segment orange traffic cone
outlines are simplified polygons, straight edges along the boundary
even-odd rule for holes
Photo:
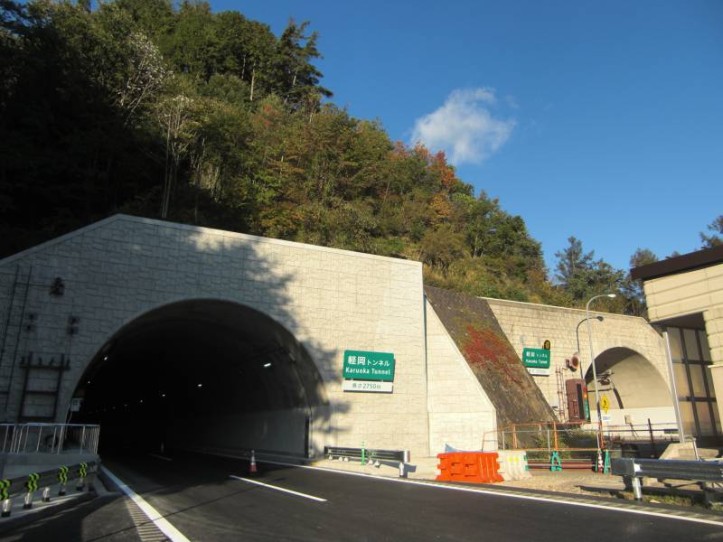
[[[254,450],[253,452],[253,449],[251,455],[249,473],[253,474],[257,473],[257,469]]]

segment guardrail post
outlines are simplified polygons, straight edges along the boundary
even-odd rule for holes
[[[632,485],[634,497],[635,500],[640,501],[642,500],[642,494],[641,481],[639,477],[633,475],[632,480]]]
[[[603,470],[604,474],[606,474],[610,473],[611,466],[610,457],[610,450],[606,449],[604,452],[604,463]]]
[[[1,517],[9,517],[11,513],[12,504],[9,498],[9,488],[11,484],[10,480],[4,479],[0,481],[0,498],[2,501],[2,508]]]
[[[28,509],[32,508],[33,498],[33,494],[38,488],[38,484],[39,474],[35,473],[30,473],[28,477],[26,484],[27,493],[25,495],[23,508]]]
[[[78,472],[78,481],[76,487],[77,491],[83,491],[85,483],[85,478],[87,475],[87,463],[81,463]]]
[[[563,471],[562,464],[558,451],[553,451],[551,455],[550,462],[550,471],[556,472]]]
[[[68,466],[62,466],[58,468],[57,478],[60,485],[58,495],[63,497],[66,493],[66,486],[68,479]]]

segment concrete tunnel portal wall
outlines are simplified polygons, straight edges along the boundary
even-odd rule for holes
[[[253,448],[293,455],[319,455],[325,445],[409,449],[415,457],[434,456],[448,443],[464,449],[480,449],[484,435],[495,430],[495,410],[424,298],[421,263],[121,215],[114,216],[0,261],[0,298],[7,309],[0,360],[0,385],[6,421],[65,421],[73,398],[83,397],[83,406],[71,420],[105,419],[102,439],[124,445],[139,437],[148,444],[228,451]],[[396,363],[392,393],[355,393],[343,389],[342,367],[345,350],[393,353]],[[129,417],[135,421],[136,438],[126,429]]]

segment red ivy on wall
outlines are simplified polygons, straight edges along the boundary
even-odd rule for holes
[[[469,364],[474,368],[485,370],[492,370],[506,377],[511,381],[521,385],[518,363],[516,359],[511,359],[508,353],[510,348],[509,344],[493,331],[485,328],[479,329],[469,325],[466,330],[467,334],[467,340],[463,348],[463,352]]]

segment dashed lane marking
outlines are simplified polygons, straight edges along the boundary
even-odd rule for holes
[[[242,481],[278,491],[291,494],[312,500],[318,502],[327,502],[327,499],[291,490],[277,486],[260,482],[258,481],[233,475],[230,475],[230,478]]]
[[[592,508],[664,518],[719,526],[723,526],[723,518],[684,510],[667,509],[661,510],[623,501],[619,502],[615,501],[605,502],[569,495],[562,496],[521,491],[510,491],[503,488],[490,489],[450,485],[431,481],[413,480],[372,476],[368,474],[337,470],[314,466],[264,460],[265,463],[336,473],[336,474],[362,477],[366,479],[411,484],[462,492],[475,493],[542,502],[554,501],[572,506]]]

